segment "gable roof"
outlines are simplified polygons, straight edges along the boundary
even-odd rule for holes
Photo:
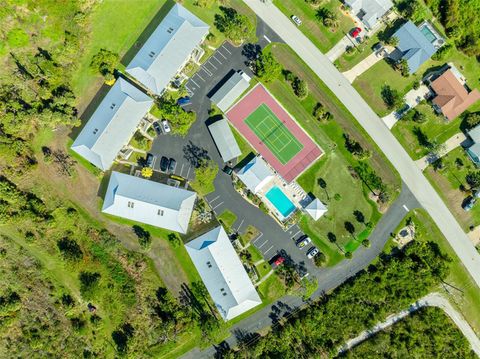
[[[392,1],[388,0],[346,0],[345,3],[352,8],[353,11],[358,13],[361,9],[365,13],[362,18],[362,20],[365,24],[371,28],[375,25],[380,18],[393,7]]]
[[[236,172],[237,176],[247,187],[250,191],[254,193],[258,193],[264,185],[272,179],[274,175],[273,171],[270,169],[266,163],[260,156],[256,156],[242,168]]]
[[[209,26],[179,4],[175,4],[128,65],[126,71],[155,94],[160,95],[175,75],[180,68],[190,56],[192,52],[195,48],[209,32]]]
[[[196,198],[196,193],[137,177],[113,171],[111,175],[102,210],[102,212],[143,223],[170,230],[186,234]]]
[[[436,95],[432,102],[437,105],[445,116],[450,120],[455,118],[466,110],[470,106],[480,99],[480,92],[476,89],[470,92],[462,84],[455,75],[450,68],[430,84]]]
[[[305,208],[306,212],[315,220],[318,220],[323,214],[327,212],[327,208],[319,199],[315,198],[313,201],[308,204]]]
[[[393,36],[398,38],[399,42],[397,47],[403,54],[402,58],[406,60],[408,64],[410,73],[416,72],[421,65],[429,59],[436,52],[436,48],[433,45],[413,22],[409,21],[403,25],[395,32]]]
[[[210,132],[213,138],[217,148],[224,162],[227,162],[241,155],[241,151],[236,141],[229,125],[226,119],[222,118],[223,119],[219,120],[208,126]]]
[[[262,303],[262,302],[229,239],[223,227],[220,226],[193,240],[185,245],[187,251],[202,279],[214,303],[224,320],[230,320],[237,316]]]
[[[250,77],[243,73],[235,72],[215,93],[211,98],[211,101],[216,104],[221,111],[226,112],[228,109],[243,92],[249,88]]]
[[[71,149],[97,167],[103,170],[107,170],[112,164],[121,148],[129,142],[143,116],[147,113],[153,104],[153,100],[135,87],[122,78],[119,78],[104,98],[71,146]]]

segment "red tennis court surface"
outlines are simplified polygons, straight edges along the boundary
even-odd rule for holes
[[[324,153],[321,150],[294,120],[262,85],[260,83],[248,93],[233,107],[227,112],[226,116],[236,128],[246,139],[285,180],[290,182],[297,177],[319,157]],[[262,104],[267,105],[278,118],[299,141],[303,145],[303,149],[299,152],[285,164],[282,164],[277,158],[252,130],[245,122],[246,118]]]

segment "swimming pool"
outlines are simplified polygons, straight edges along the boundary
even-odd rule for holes
[[[436,42],[437,38],[435,35],[429,28],[425,23],[422,28],[420,30],[422,33],[430,43]]]
[[[266,193],[266,197],[272,204],[280,213],[285,219],[295,210],[295,206],[285,194],[281,190],[278,186],[274,186]]]

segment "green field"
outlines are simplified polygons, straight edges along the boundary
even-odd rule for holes
[[[278,118],[267,105],[262,104],[244,120],[245,122],[256,135],[268,148],[282,164],[286,164],[298,153],[302,150],[303,146],[293,135],[287,128]]]

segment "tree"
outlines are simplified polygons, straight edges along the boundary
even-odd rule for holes
[[[469,172],[468,172],[465,178],[466,182],[470,185],[471,188],[476,188],[480,187],[480,171],[474,171],[476,172],[471,171]]]
[[[364,214],[360,211],[359,210],[355,210],[353,213],[356,219],[359,223],[365,223],[365,218]]]
[[[344,224],[345,230],[353,236],[355,232],[355,228],[353,224],[351,222],[347,221],[345,221]]]
[[[427,121],[427,118],[425,114],[421,112],[416,109],[415,108],[412,112],[411,119],[415,122],[419,123],[423,123]]]
[[[195,112],[189,111],[185,111],[170,95],[166,94],[156,103],[158,110],[158,116],[168,120],[172,126],[172,133],[177,134],[181,136],[186,136],[190,128],[195,121],[196,117]]]
[[[476,112],[472,113],[467,113],[464,117],[464,122],[465,122],[468,129],[471,129],[477,125],[480,124],[480,112]]]
[[[392,109],[397,108],[402,104],[402,99],[400,95],[397,90],[394,89],[388,85],[384,85],[382,88],[381,92],[381,96],[384,102],[388,109]]]
[[[398,10],[402,16],[410,20],[419,9],[421,5],[419,4],[418,0],[405,0],[398,2],[396,6]]]
[[[327,189],[327,185],[326,181],[322,178],[318,178],[317,182],[321,189],[322,188],[324,190],[327,197],[327,200],[330,200],[329,195]]]
[[[143,249],[147,249],[150,247],[151,243],[151,236],[150,232],[138,225],[134,225],[133,224],[132,229],[137,237],[140,245]]]
[[[408,63],[406,59],[403,58],[397,62],[396,67],[400,72],[401,72],[402,76],[407,77],[410,75],[410,72]]]
[[[197,168],[195,168],[195,178],[190,184],[193,189],[201,196],[204,196],[209,193],[215,191],[214,182],[219,170],[217,164],[212,160],[208,160],[204,159],[200,161],[200,162]]]
[[[318,101],[313,110],[313,115],[318,121],[325,122],[329,121],[333,119],[333,115],[319,102]]]
[[[365,239],[362,241],[362,245],[367,248],[370,247],[371,244],[369,239]]]
[[[348,251],[347,251],[344,253],[345,257],[345,258],[350,259],[354,256],[353,255],[352,252]]]
[[[153,169],[150,167],[143,167],[141,171],[141,175],[145,178],[151,178],[153,174]]]
[[[181,246],[182,242],[181,238],[179,237],[177,233],[172,233],[174,232],[170,233],[169,233],[167,237],[173,248],[177,248]]]
[[[330,30],[335,31],[339,24],[338,15],[334,12],[325,7],[322,7],[317,11],[316,16],[317,19],[322,22],[323,25],[330,28]]]
[[[397,47],[399,43],[399,41],[398,37],[394,36],[391,36],[384,42],[388,45],[392,47]]]
[[[70,260],[77,261],[83,258],[83,253],[80,247],[77,242],[73,239],[66,237],[61,239],[57,242],[57,246],[60,251],[65,258],[66,259]]]
[[[79,275],[80,286],[80,290],[82,297],[86,300],[93,299],[101,277],[100,273],[96,272],[82,271]]]
[[[105,49],[100,49],[98,53],[94,55],[90,64],[90,68],[99,73],[107,78],[108,75],[110,80],[112,79],[115,68],[118,64],[119,60],[119,56],[117,54]]]
[[[282,71],[282,67],[276,60],[273,56],[271,52],[261,52],[255,62],[255,74],[261,79],[265,82],[270,82],[279,77]]]
[[[308,92],[308,88],[307,83],[303,80],[297,77],[296,77],[292,84],[293,92],[294,90],[295,95],[301,99],[305,98],[307,96]]]
[[[239,14],[235,9],[222,6],[220,6],[220,10],[223,14],[216,14],[214,18],[214,23],[215,27],[229,39],[236,43],[240,43],[253,35],[254,27],[247,16]]]
[[[323,252],[319,252],[314,258],[314,262],[317,267],[321,267],[324,266],[327,260],[327,259],[324,253]]]

